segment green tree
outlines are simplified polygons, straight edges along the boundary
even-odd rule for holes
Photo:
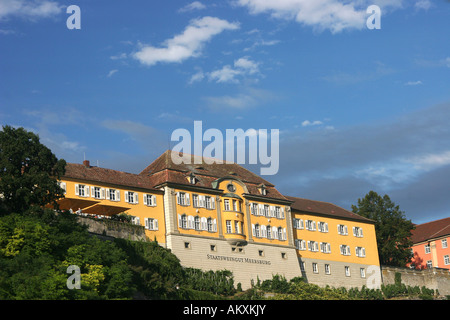
[[[40,143],[39,136],[22,128],[14,128],[10,126],[3,126],[3,130],[0,133],[0,193],[2,196],[0,202],[4,211],[11,212],[22,212],[34,205],[39,206],[43,206],[49,204],[56,204],[56,200],[63,197],[63,191],[59,186],[57,181],[65,172],[65,160],[58,160],[56,156],[47,147]]]
[[[392,202],[387,194],[382,197],[372,190],[363,198],[358,200],[357,206],[352,205],[352,211],[364,217],[371,219],[375,221],[375,225],[377,244],[379,253],[380,263],[386,265],[404,267],[406,263],[411,260],[412,254],[410,249],[412,245],[411,236],[411,232],[414,228],[413,223],[405,217],[404,212],[400,210],[399,206]]]

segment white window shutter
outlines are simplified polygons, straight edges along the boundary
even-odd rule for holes
[[[271,217],[275,217],[275,208],[274,206],[270,206],[269,209],[269,216]]]
[[[285,217],[284,211],[284,207],[281,207],[280,211],[281,213],[281,218],[284,219]]]
[[[188,216],[188,228],[190,229],[194,229],[194,217],[192,216]]]
[[[95,197],[95,187],[91,186],[90,190],[91,188],[91,197]]]
[[[267,226],[263,225],[261,227],[261,237],[265,237],[263,238],[267,237],[267,234],[266,227]]]
[[[182,225],[182,218],[180,214],[178,214],[178,225],[181,229]]]
[[[89,197],[90,191],[90,190],[89,186],[85,186],[85,197]]]
[[[363,232],[362,228],[359,228],[359,236],[362,237],[363,237]]]
[[[75,184],[75,195],[77,195],[78,197],[79,193],[79,184]]]
[[[190,206],[190,198],[189,193],[184,194],[186,195],[186,205],[189,206]]]
[[[148,229],[149,229],[149,218],[144,218],[145,224],[145,228]]]
[[[147,194],[143,194],[143,203],[144,205],[148,205],[147,198]]]
[[[353,236],[358,236],[356,230],[356,229],[357,228],[353,227],[352,226]]]
[[[110,190],[108,187],[106,190],[105,196],[106,200],[110,200]]]
[[[327,243],[326,247],[327,253],[331,253],[331,247],[330,243]]]
[[[153,226],[154,230],[157,230],[155,231],[159,230],[159,226],[158,221],[157,219],[154,219]]]
[[[287,240],[286,228],[283,228],[283,240]]]
[[[217,222],[215,218],[213,221],[213,231],[216,232],[217,232]]]
[[[215,196],[211,196],[211,208],[214,209],[215,209]]]
[[[134,194],[134,202],[135,204],[139,203],[138,194],[136,191]]]
[[[252,224],[252,236],[255,236],[255,226],[256,225]]]
[[[120,201],[120,191],[118,190],[114,191],[116,192],[116,199],[115,197],[116,201]]]
[[[125,191],[124,194],[125,199],[124,199],[127,204],[129,202],[128,195],[128,191]]]
[[[278,239],[278,232],[277,227],[273,226],[272,229],[272,235],[274,239]]]
[[[325,230],[325,232],[328,232],[328,223],[326,223],[324,224]]]
[[[157,202],[156,197],[155,195],[152,195],[152,204],[153,206],[157,206],[156,200]]]
[[[105,188],[101,188],[100,191],[100,195],[101,199],[105,199]]]
[[[180,192],[177,192],[176,194],[177,200],[177,204],[181,204],[180,196]]]
[[[344,234],[347,235],[348,235],[348,230],[347,226],[344,226]]]

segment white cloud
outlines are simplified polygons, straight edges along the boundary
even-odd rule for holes
[[[418,10],[422,9],[423,10],[427,11],[432,5],[432,4],[430,0],[419,0],[415,3],[414,7]]]
[[[321,121],[317,121],[319,120],[313,121],[306,120],[302,122],[302,125],[303,127],[310,126],[322,125],[324,123]]]
[[[16,17],[25,18],[31,20],[35,20],[41,18],[48,18],[56,15],[61,13],[64,6],[60,5],[58,2],[46,0],[24,1],[26,0],[0,0],[0,20],[6,19],[10,17]]]
[[[200,2],[199,1],[195,1],[191,3],[190,3],[178,10],[180,12],[188,12],[197,10],[201,10],[206,9],[206,6]]]
[[[366,27],[366,23],[367,15],[366,10],[369,5],[375,4],[379,6],[383,9],[387,7],[396,8],[402,6],[403,0],[326,0],[236,0],[236,5],[247,7],[251,14],[269,13],[272,17],[281,19],[294,20],[299,23],[321,31],[328,29],[333,33],[337,33],[347,29],[362,29]]]
[[[174,63],[179,63],[187,59],[200,56],[204,44],[210,40],[213,36],[217,35],[226,30],[235,30],[239,28],[239,23],[233,23],[217,18],[208,16],[198,19],[192,20],[183,33],[177,35],[172,38],[165,41],[162,47],[146,46],[142,46],[139,51],[135,52],[132,56],[144,65],[151,66],[159,62]]]
[[[409,81],[404,84],[407,86],[415,86],[424,84],[421,82],[423,81],[417,80],[419,81]]]
[[[450,151],[447,151],[439,153],[431,153],[423,155],[410,158],[405,161],[414,164],[416,169],[425,170],[427,171],[441,166],[450,165]]]
[[[116,69],[109,71],[108,75],[106,76],[108,77],[112,77],[112,75],[113,75],[117,72],[119,71]]]
[[[259,73],[259,63],[252,60],[247,57],[243,57],[234,61],[233,66],[227,65],[224,66],[220,69],[205,73],[200,71],[191,76],[190,83],[203,80],[206,76],[210,81],[214,81],[218,83],[240,83],[238,77],[241,77],[251,75],[255,75]]]

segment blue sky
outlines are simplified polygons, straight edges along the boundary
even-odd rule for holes
[[[284,194],[331,202],[348,209],[371,190],[388,195],[415,224],[450,216],[450,138],[450,2],[443,0],[323,0],[137,1],[115,1],[0,0],[0,123],[23,127],[38,133],[42,141],[60,158],[79,163],[86,157],[93,165],[137,173],[175,143],[170,143],[170,135],[177,128],[193,129],[194,120],[202,120],[204,129],[280,129],[280,170],[276,176],[264,176]],[[371,30],[366,27],[367,7],[373,3],[381,8],[381,30]],[[68,30],[66,22],[70,15],[66,10],[69,5],[78,5],[81,10],[81,29]]]

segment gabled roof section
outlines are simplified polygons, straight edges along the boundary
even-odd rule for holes
[[[414,244],[430,240],[447,236],[450,236],[450,217],[441,219],[421,224],[415,226],[416,228],[412,231],[412,235],[411,239]]]
[[[289,200],[293,201],[291,207],[293,211],[299,211],[313,214],[324,215],[340,219],[358,220],[362,222],[370,223],[374,223],[374,221],[370,219],[361,216],[338,206],[331,203],[289,196],[284,196]]]
[[[139,175],[115,170],[82,164],[68,163],[66,165],[66,171],[63,178],[70,178],[72,179],[89,181],[101,183],[117,185],[127,187],[141,188],[148,189],[152,191],[160,191],[155,189],[150,181],[144,177]]]
[[[172,151],[168,150],[159,157],[142,171],[139,175],[145,177],[151,181],[154,186],[158,186],[164,183],[171,183],[183,185],[190,185],[188,177],[193,173],[198,180],[194,186],[214,189],[213,182],[221,178],[227,177],[237,179],[243,182],[251,195],[261,195],[256,186],[263,184],[267,187],[267,195],[262,197],[286,200],[284,196],[275,189],[274,185],[254,173],[235,163],[223,161],[219,163],[214,162],[215,159],[210,159],[188,154],[180,154],[183,158],[184,162],[191,162],[177,164],[172,161]]]

